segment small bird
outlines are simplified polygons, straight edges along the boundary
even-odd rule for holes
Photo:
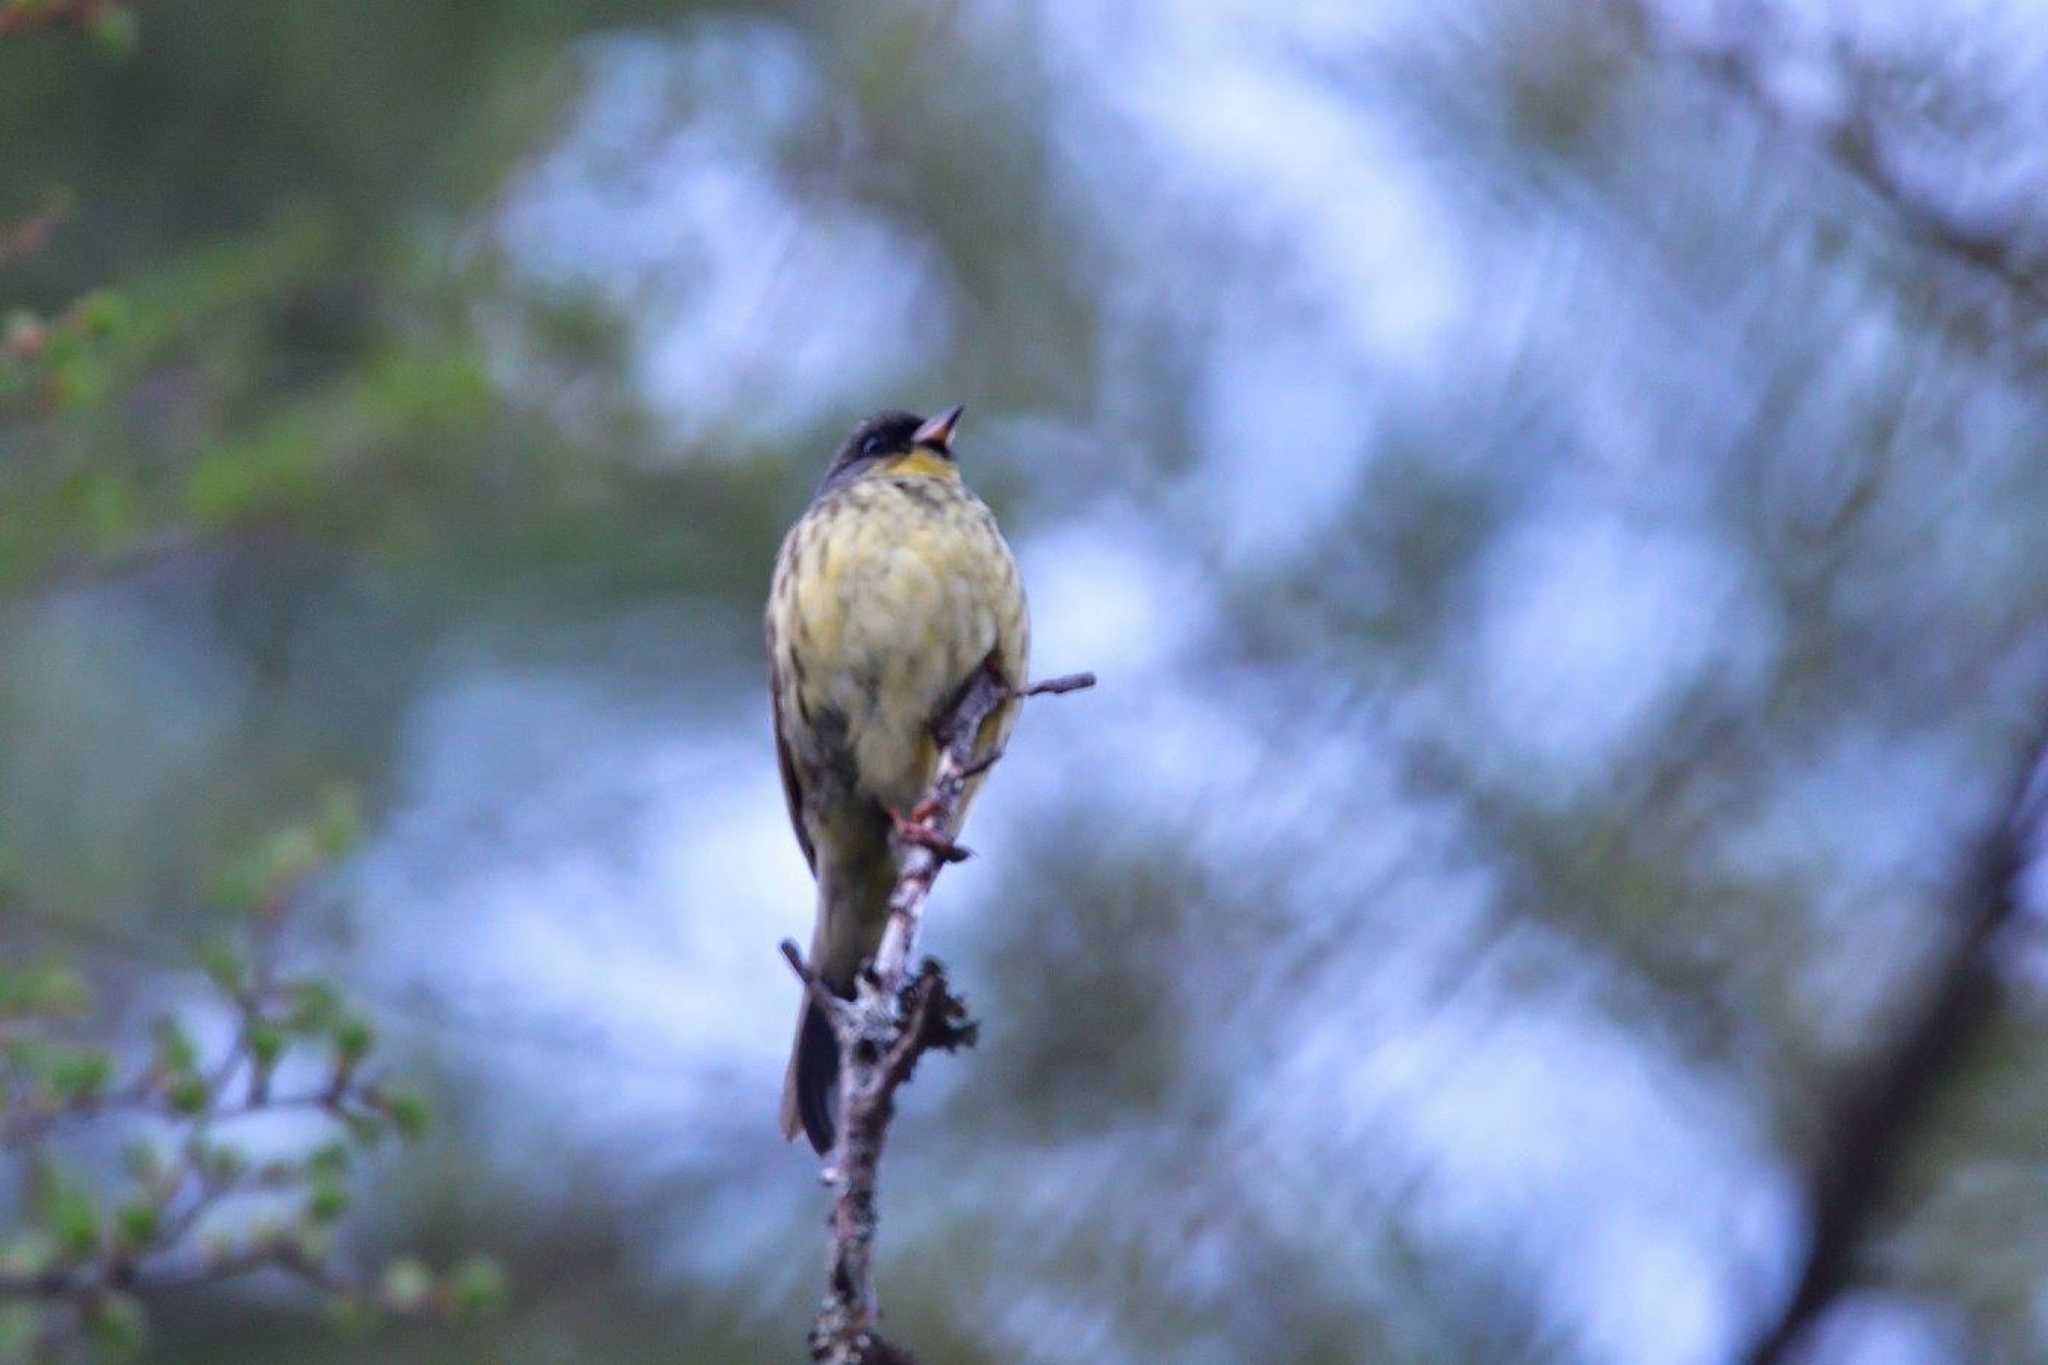
[[[783,540],[775,565],[765,621],[776,749],[791,822],[819,888],[808,964],[831,990],[850,997],[858,969],[880,944],[899,861],[890,834],[924,796],[939,757],[931,727],[979,668],[990,667],[1015,691],[1026,682],[1029,615],[1015,561],[988,508],[962,483],[952,448],[960,406],[928,419],[895,410],[864,420],[838,449],[807,509]],[[786,1140],[802,1129],[821,1156],[833,1148],[839,1051],[831,1026],[805,995],[785,1084],[781,1121]],[[1005,743],[1019,704],[1012,697],[988,717],[977,736],[977,752],[986,755]],[[959,810],[962,820],[983,778],[971,779]]]

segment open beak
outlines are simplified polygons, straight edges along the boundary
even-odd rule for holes
[[[950,450],[953,434],[963,411],[962,405],[956,405],[927,420],[915,432],[912,439],[913,446],[929,446],[944,450]]]

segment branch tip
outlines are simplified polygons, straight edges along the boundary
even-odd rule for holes
[[[1040,695],[1057,695],[1095,687],[1098,681],[1094,672],[1080,672],[1075,674],[1062,675],[1029,684],[1018,692],[1019,697],[1028,697]]]

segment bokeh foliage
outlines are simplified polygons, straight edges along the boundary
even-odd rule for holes
[[[942,896],[932,940],[989,1024],[980,1054],[921,1079],[890,1162],[883,1284],[892,1329],[936,1360],[1718,1359],[1766,1309],[1798,1224],[1790,1182],[1844,1071],[1874,1048],[1943,940],[1942,893],[2038,720],[2048,484],[2032,303],[1885,199],[1783,90],[1867,102],[1893,156],[1941,150],[1982,174],[1903,177],[1934,195],[2029,181],[2016,130],[2039,130],[2016,16],[1856,30],[1836,49],[1791,26],[1754,29],[1783,83],[1730,83],[1726,44],[1665,45],[1621,7],[1467,4],[1365,20],[1175,7],[423,4],[210,3],[142,8],[132,29],[47,26],[0,41],[0,228],[48,215],[37,249],[0,257],[0,896],[9,962],[64,965],[14,987],[133,1024],[209,939],[246,932],[247,849],[292,861],[310,836],[276,825],[338,780],[361,792],[367,837],[291,931],[433,1090],[443,1124],[353,1189],[352,1249],[443,1266],[488,1247],[519,1291],[503,1318],[350,1338],[293,1297],[192,1293],[149,1305],[164,1360],[768,1359],[790,1355],[810,1314],[818,1205],[802,1163],[769,1145],[786,984],[771,947],[805,912],[759,730],[756,610],[772,548],[840,429],[866,406],[968,402],[967,467],[1017,540],[1038,609],[1043,671],[1097,668],[1103,692],[1026,722]],[[2044,1059],[2036,1021],[2016,1016],[1960,1075],[1911,1163],[1834,1359],[2040,1357]],[[100,1041],[23,1059],[22,1083],[65,1105],[126,1071]]]

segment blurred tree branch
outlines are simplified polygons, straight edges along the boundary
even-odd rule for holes
[[[1773,1365],[1788,1359],[1804,1334],[1851,1282],[1857,1250],[1886,1200],[1915,1131],[1931,1111],[1934,1095],[1955,1073],[1996,1018],[2002,995],[1999,955],[2002,932],[2019,917],[2018,882],[2037,843],[2048,794],[2048,749],[2037,746],[1995,824],[1973,849],[1955,899],[1956,937],[1930,975],[1928,987],[1889,1043],[1845,1089],[1808,1164],[1808,1241],[1797,1284],[1777,1315],[1764,1328],[1747,1357],[1751,1365]]]
[[[354,838],[353,804],[337,796],[312,820],[280,830],[223,879],[222,895],[247,913],[241,941],[216,943],[203,956],[204,971],[222,1003],[229,1040],[210,1062],[180,1017],[159,1018],[146,1059],[122,1082],[115,1049],[79,1036],[94,1002],[83,976],[62,961],[0,969],[0,1169],[11,1166],[26,1223],[0,1233],[0,1359],[49,1361],[85,1345],[96,1360],[132,1355],[145,1333],[143,1297],[274,1269],[298,1279],[349,1312],[432,1313],[487,1307],[499,1293],[496,1268],[475,1260],[440,1278],[413,1261],[397,1261],[372,1285],[333,1261],[333,1229],[350,1207],[348,1179],[357,1152],[395,1136],[411,1140],[427,1123],[423,1100],[366,1074],[375,1029],[322,980],[280,974],[275,943],[303,884]],[[238,1122],[289,1112],[312,1113],[327,1119],[332,1132],[299,1154],[256,1159],[232,1133]],[[121,1187],[67,1160],[57,1149],[72,1129],[90,1125],[127,1138]],[[243,1216],[238,1224],[218,1216],[237,1202],[268,1209],[285,1202],[296,1209],[290,1218]]]
[[[913,1355],[881,1337],[875,1327],[880,1315],[872,1277],[879,1168],[898,1088],[909,1080],[920,1057],[933,1047],[947,1052],[974,1043],[976,1027],[946,981],[943,966],[929,958],[910,976],[926,900],[942,866],[969,855],[953,842],[968,781],[1001,759],[1000,749],[976,757],[975,744],[983,722],[1011,697],[1011,689],[990,665],[974,672],[956,703],[932,727],[939,751],[937,770],[919,807],[899,827],[900,872],[888,902],[888,921],[874,960],[860,973],[854,1000],[837,998],[805,965],[795,942],[784,940],[780,950],[832,1024],[841,1050],[837,1146],[828,1159],[825,1178],[835,1188],[827,1298],[809,1337],[811,1359],[824,1365],[912,1365]],[[1046,680],[1021,689],[1020,697],[1068,692],[1094,686],[1094,675],[1083,673]]]
[[[2043,279],[2038,233],[2031,240],[2023,216],[2035,200],[2015,195],[2001,207],[1970,212],[1906,173],[1882,124],[1874,77],[1845,61],[1836,61],[1834,74],[1845,87],[1840,97],[1824,102],[1810,100],[1795,108],[1774,80],[1768,47],[1775,36],[1765,16],[1749,5],[1742,20],[1725,23],[1722,38],[1683,37],[1662,16],[1654,0],[1619,0],[1619,13],[1644,44],[1686,60],[1773,125],[1807,137],[1890,211],[1913,238],[1946,256],[1997,278],[2034,314],[2048,313],[2048,280]]]

